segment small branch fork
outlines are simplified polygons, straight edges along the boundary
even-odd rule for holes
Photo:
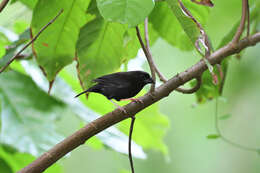
[[[42,28],[41,29],[36,35],[34,38],[32,38],[30,42],[29,42],[18,52],[7,62],[7,64],[0,69],[0,73],[2,73],[16,58],[17,60],[17,56],[18,58],[22,52],[35,41],[46,28],[50,25],[60,16],[63,11],[63,8],[53,19]]]
[[[158,68],[155,64],[153,60],[150,48],[149,40],[148,27],[148,18],[146,18],[144,24],[146,47],[142,39],[138,26],[136,26],[136,30],[137,36],[142,48],[145,55],[147,59],[151,72],[153,80],[156,81],[156,77],[155,75],[157,74],[160,80],[161,81],[165,83],[167,80],[165,76],[160,72]],[[190,94],[195,92],[200,88],[195,88],[195,91],[194,88],[188,89],[183,89],[179,87],[179,88],[176,89],[176,91],[186,94]],[[155,85],[152,85],[150,91],[151,92],[153,92],[155,87]],[[194,86],[196,87],[200,87],[201,82],[197,82],[200,84],[198,85]]]
[[[250,32],[250,22],[249,9],[249,5],[248,0],[242,0],[242,14],[240,24],[231,43],[235,45],[233,46],[237,45],[238,41],[239,41],[242,34],[244,30],[246,19],[248,20],[247,23],[248,21],[247,28],[247,36],[249,36]]]

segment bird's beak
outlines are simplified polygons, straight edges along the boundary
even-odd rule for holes
[[[151,78],[147,79],[146,78],[146,83],[150,83],[155,84],[154,80]]]

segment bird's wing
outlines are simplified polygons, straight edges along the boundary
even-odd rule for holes
[[[103,76],[100,77],[93,80],[93,81],[104,85],[115,86],[120,88],[122,87],[126,87],[130,85],[129,79],[128,75],[127,75],[124,73],[119,72],[117,73],[111,74]]]

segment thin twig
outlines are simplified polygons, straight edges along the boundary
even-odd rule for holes
[[[5,8],[9,1],[10,0],[2,0],[2,1],[0,5],[0,14],[4,8]]]
[[[237,148],[241,148],[240,149],[249,151],[258,152],[259,148],[255,148],[242,145],[232,141],[224,136],[221,131],[218,124],[218,97],[216,98],[216,102],[215,109],[216,107],[215,114],[215,125],[216,131],[220,138],[225,142]]]
[[[176,88],[175,90],[184,94],[191,94],[195,92],[200,89],[201,84],[202,80],[201,74],[200,76],[199,76],[196,78],[197,82],[195,86],[193,88],[189,89],[179,88],[181,87]]]
[[[247,13],[247,38],[250,34],[250,11],[249,4],[248,0],[247,1],[247,11],[246,9]]]
[[[147,58],[149,56],[149,52],[147,51],[143,41],[141,37],[139,28],[137,26],[136,28],[137,36],[140,43],[143,51]],[[152,57],[151,59],[151,63],[154,64],[151,66],[153,66],[156,73],[157,73],[160,80],[165,83],[166,82],[167,82],[166,76],[165,78],[164,76],[159,70],[153,61]]]
[[[153,61],[152,54],[150,48],[149,38],[148,27],[148,17],[146,17],[144,23],[144,27],[145,39],[146,45],[145,47],[147,51],[148,55],[146,58],[147,58],[150,68],[153,81],[156,82],[155,66],[154,62]],[[150,92],[153,92],[155,88],[155,83],[151,85]]]
[[[241,36],[243,32],[245,24],[247,13],[248,0],[242,0],[242,14],[240,24],[236,32],[234,37],[233,38],[232,42],[233,44],[237,44],[240,39]]]
[[[31,39],[31,41],[26,44],[22,49],[7,62],[7,64],[0,69],[0,73],[2,73],[16,58],[30,45],[36,40],[43,31],[57,19],[63,11],[63,8],[53,19],[42,28],[41,29],[36,35],[35,37]]]
[[[131,119],[131,123],[129,133],[128,149],[129,158],[131,170],[132,173],[134,173],[134,168],[132,154],[131,147],[132,135],[134,127],[135,117],[136,116],[132,116]]]
[[[45,170],[68,153],[81,145],[85,144],[86,140],[92,137],[101,132],[107,128],[130,117],[130,115],[126,115],[121,111],[117,109],[117,110],[108,113],[93,121],[77,131],[53,147],[48,151],[39,157],[30,164],[25,167],[18,172],[21,173],[39,173]],[[195,78],[202,73],[208,69],[204,61],[199,61],[191,67],[187,69],[183,72],[173,77],[165,83],[158,87],[153,94],[149,93],[143,96],[138,98],[138,99],[142,100],[143,104],[141,107],[139,104],[129,103],[123,107],[126,111],[131,113],[131,115],[135,115],[142,110],[153,104],[166,97],[174,90],[178,87],[182,85]],[[236,48],[233,47],[230,43],[227,45],[217,50],[208,57],[209,60],[212,65],[219,63],[225,59],[225,58],[238,53],[242,50],[250,46],[254,46],[255,44],[260,42],[260,32],[259,32],[245,39],[240,40]]]

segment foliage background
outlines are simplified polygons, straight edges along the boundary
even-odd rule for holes
[[[218,139],[206,139],[207,135],[216,133],[215,128],[214,116],[215,110],[215,99],[206,103],[197,105],[195,95],[185,95],[174,92],[168,97],[159,103],[159,108],[160,112],[168,117],[170,125],[163,140],[168,148],[168,149],[152,147],[154,142],[158,139],[148,138],[144,145],[156,150],[145,149],[147,156],[147,160],[135,159],[135,168],[137,172],[172,172],[185,173],[198,172],[205,173],[209,172],[238,173],[258,173],[260,170],[260,158],[258,154],[253,152],[244,151],[229,145]],[[224,90],[225,101],[219,101],[219,115],[231,114],[231,117],[225,120],[220,120],[220,126],[225,136],[239,143],[249,146],[259,147],[260,143],[259,115],[260,111],[259,106],[260,95],[259,91],[260,83],[259,77],[260,73],[258,69],[260,65],[258,60],[260,53],[260,46],[258,45],[253,48],[249,48],[242,55],[240,61],[233,57],[229,66],[229,70]],[[104,172],[118,172],[123,173],[130,168],[127,156],[105,147],[97,139],[90,144],[82,146],[73,151],[69,156],[59,161],[57,165],[53,166],[49,171],[58,172],[91,172],[95,173]],[[240,18],[241,12],[241,3],[236,0],[228,1],[215,1],[215,6],[210,10],[209,17],[206,23],[206,30],[214,45],[218,45],[224,36]],[[155,60],[161,70],[166,76],[170,77],[184,70],[192,65],[200,59],[194,51],[187,52],[171,46],[163,40],[159,38],[153,46],[152,50]],[[16,30],[12,23],[16,23],[18,30],[25,25],[25,29],[30,22],[31,14],[30,10],[20,3],[16,3],[8,6],[0,16],[0,25],[12,30]],[[15,167],[15,165],[26,165],[34,158],[31,155],[8,150],[0,148],[1,155],[0,164],[0,172],[11,172],[10,167]],[[68,111],[64,111],[56,123],[58,133],[67,136],[72,133],[85,123],[74,112]],[[99,114],[111,109],[109,102],[104,102],[102,107],[95,108],[94,102],[87,105],[94,109],[100,109]],[[142,130],[137,128],[134,131],[134,138],[139,139],[143,137]],[[128,124],[124,123],[118,127],[127,133],[128,130]],[[137,121],[141,122],[147,120],[147,116],[137,115]],[[149,72],[147,64],[143,67]],[[75,82],[71,79],[66,78],[66,81]],[[9,156],[5,153],[14,153]],[[149,111],[148,116],[153,116]],[[165,126],[167,127],[167,123],[163,121]],[[80,88],[75,87],[77,92]],[[66,76],[65,72],[61,74]],[[156,131],[150,131],[151,134]]]

